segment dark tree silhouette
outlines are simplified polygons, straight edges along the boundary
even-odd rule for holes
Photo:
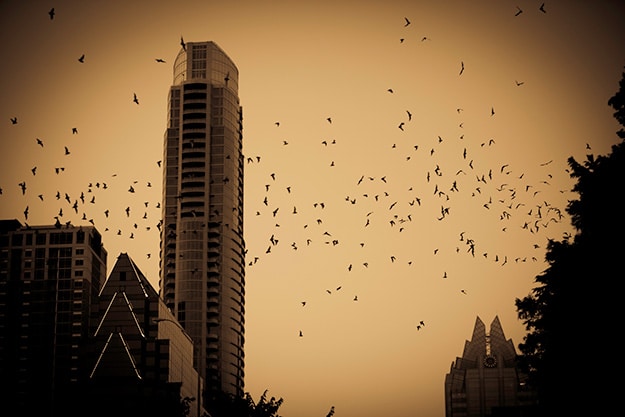
[[[621,128],[617,133],[622,142],[612,146],[610,154],[603,156],[587,155],[582,164],[572,157],[568,159],[571,177],[578,179],[573,189],[580,197],[568,203],[567,210],[576,231],[574,236],[565,236],[562,241],[549,241],[546,254],[547,269],[535,278],[537,285],[526,298],[515,300],[518,316],[523,322],[528,332],[520,345],[519,366],[529,374],[529,381],[538,391],[541,414],[545,416],[568,415],[610,415],[619,408],[619,385],[605,375],[620,370],[617,337],[622,327],[622,315],[620,292],[620,282],[625,276],[625,206],[623,202],[625,195],[625,130]],[[614,118],[625,128],[625,72],[623,72],[619,90],[607,103],[615,109]]]
[[[280,417],[278,411],[283,402],[282,398],[276,399],[274,396],[267,400],[267,390],[265,390],[256,403],[250,394],[246,392],[243,397],[239,397],[223,393],[213,396],[211,400],[205,406],[208,412],[208,416],[213,417]]]

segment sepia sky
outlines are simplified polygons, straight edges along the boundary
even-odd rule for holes
[[[167,98],[180,41],[215,41],[239,67],[239,94],[244,115],[246,283],[245,389],[256,399],[264,392],[285,399],[279,414],[285,417],[324,417],[333,405],[336,417],[444,417],[444,376],[470,337],[477,316],[488,325],[498,315],[505,334],[517,347],[525,333],[513,303],[533,289],[535,276],[543,271],[546,243],[573,231],[565,209],[573,182],[567,171],[566,158],[609,153],[618,126],[606,101],[616,92],[625,63],[624,2],[546,1],[515,0],[433,1],[198,1],[176,2],[120,1],[4,1],[0,2],[0,92],[0,217],[34,225],[70,222],[75,225],[95,225],[103,236],[110,271],[119,253],[127,252],[157,289],[158,280],[161,169]],[[52,21],[47,13],[52,6],[56,13]]]

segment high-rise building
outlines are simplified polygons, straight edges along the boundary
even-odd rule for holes
[[[45,226],[25,226],[16,220],[0,220],[0,401],[10,408],[19,409],[21,415],[78,416],[107,416],[118,413],[182,415],[186,402],[190,417],[205,415],[199,394],[204,383],[193,365],[193,342],[146,278],[127,254],[120,254],[110,275],[106,277],[107,252],[102,245],[101,234],[92,226],[53,225]]]
[[[90,325],[90,307],[96,302],[98,292],[105,278],[107,254],[98,231],[92,226],[51,225],[47,226],[25,226],[16,220],[0,220],[0,401],[25,415],[66,415],[68,401],[72,401],[71,388],[84,379],[88,371],[85,365]]]
[[[526,377],[518,370],[516,350],[511,339],[506,340],[499,318],[496,316],[491,324],[489,334],[481,319],[477,317],[471,341],[465,341],[463,354],[452,363],[450,371],[445,378],[445,391],[446,417],[526,416],[532,413],[536,404],[536,396],[526,383]]]
[[[194,341],[194,363],[206,383],[205,399],[217,393],[242,395],[244,387],[244,351],[245,245],[243,235],[243,187],[242,112],[238,96],[238,69],[221,48],[212,42],[186,42],[174,62],[173,80],[168,99],[168,124],[164,139],[163,172],[163,191],[160,270],[160,292],[166,304]]]
[[[128,255],[121,253],[98,295],[98,302],[92,309],[92,327],[90,345],[89,375],[81,388],[85,406],[81,410],[89,410],[89,416],[108,416],[116,414],[122,410],[125,415],[182,415],[183,401],[188,401],[188,417],[198,417],[204,415],[200,395],[202,381],[193,365],[193,343],[161,299],[157,292]],[[88,404],[99,404],[96,410]]]

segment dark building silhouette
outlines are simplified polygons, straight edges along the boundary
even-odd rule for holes
[[[536,394],[526,386],[526,377],[516,367],[516,351],[513,343],[510,339],[506,340],[497,315],[491,324],[489,333],[487,333],[484,323],[477,317],[471,341],[465,341],[463,354],[452,363],[450,371],[445,377],[445,395],[446,417],[458,417],[513,416],[517,417],[534,415],[536,400]]]
[[[62,409],[65,394],[86,377],[83,364],[86,359],[90,325],[90,309],[97,298],[98,292],[105,278],[107,253],[103,247],[100,233],[93,226],[23,226],[18,220],[0,220],[0,400],[6,409],[8,403],[22,415],[54,415],[57,409]]]
[[[238,96],[238,69],[230,58],[213,42],[187,42],[175,60],[173,84],[170,89],[168,104],[168,123],[164,141],[163,174],[163,191],[160,269],[160,290],[165,303],[194,341],[195,365],[206,382],[206,400],[221,392],[242,397],[244,390],[244,354],[245,248],[243,236],[243,185],[242,112]]]
[[[98,302],[92,310],[92,324],[88,382],[90,403],[102,402],[98,411],[104,415],[113,415],[119,407],[122,402],[127,412],[133,410],[146,416],[150,410],[158,411],[159,415],[176,415],[182,398],[192,399],[189,416],[196,417],[202,414],[200,393],[203,382],[193,367],[193,342],[173,316],[156,291],[127,254],[123,253],[118,256],[116,263],[98,295]],[[106,402],[106,398],[115,399],[115,403]]]
[[[72,416],[149,415],[182,415],[182,399],[188,398],[189,416],[203,415],[200,392],[204,383],[193,366],[193,343],[146,278],[127,254],[120,254],[111,273],[105,281],[107,254],[97,230],[91,226],[23,226],[18,220],[0,220],[0,399],[6,409],[19,410],[20,415]]]

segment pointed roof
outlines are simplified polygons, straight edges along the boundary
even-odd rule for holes
[[[112,293],[118,286],[123,286],[127,288],[133,288],[133,293],[143,293],[144,297],[158,296],[158,292],[153,288],[147,279],[139,269],[131,258],[125,253],[120,253],[112,270],[100,291],[99,296]]]
[[[133,377],[138,379],[142,377],[137,365],[141,352],[141,343],[145,336],[145,329],[149,315],[146,311],[151,299],[158,303],[158,294],[127,254],[121,253],[99,294],[100,315],[98,319],[98,323],[93,335],[96,340],[97,359],[94,364],[91,374],[91,378],[99,376],[118,376]]]
[[[516,356],[516,351],[513,343],[511,339],[506,339],[500,322],[498,316],[495,316],[490,328],[490,347],[491,353],[501,356],[506,359],[514,359]]]
[[[477,361],[489,352],[493,355],[497,356],[501,356],[506,359],[513,359],[516,355],[514,345],[511,339],[506,340],[499,318],[496,315],[491,323],[488,335],[486,332],[486,328],[483,321],[477,316],[472,337],[470,341],[466,341],[462,358]]]
[[[470,341],[466,341],[462,357],[473,360],[485,354],[486,350],[486,330],[485,325],[478,315],[476,319],[473,332],[472,337]]]

